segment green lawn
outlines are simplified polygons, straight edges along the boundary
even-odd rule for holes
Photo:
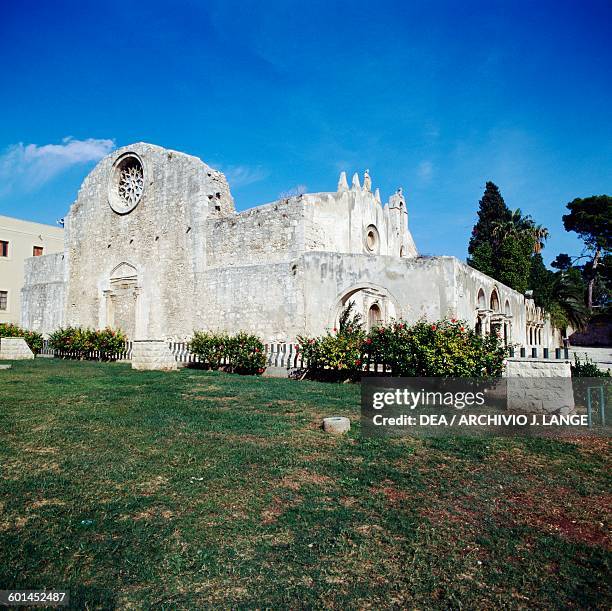
[[[126,365],[39,359],[0,372],[0,589],[56,587],[69,590],[74,608],[93,608],[314,607],[525,608],[610,608],[610,448],[604,440],[572,442],[518,439],[360,440],[358,417],[359,387],[236,376],[191,370],[170,373],[134,372]],[[350,416],[355,423],[349,436],[332,437],[319,430],[321,418],[333,414]]]

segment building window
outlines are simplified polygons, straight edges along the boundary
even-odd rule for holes
[[[8,257],[9,244],[8,241],[4,241],[0,240],[0,257]]]
[[[8,292],[6,291],[0,291],[0,311],[5,311],[7,310],[8,302]]]
[[[42,256],[43,254],[43,247],[41,246],[34,246],[33,249],[33,256]]]
[[[125,153],[116,160],[111,175],[111,179],[109,183],[109,204],[114,211],[120,214],[125,214],[134,209],[141,199],[144,189],[144,169],[140,159],[135,153]]]
[[[377,228],[373,225],[369,225],[366,229],[365,236],[365,242],[366,250],[371,253],[375,253],[378,251],[379,241],[379,236]]]

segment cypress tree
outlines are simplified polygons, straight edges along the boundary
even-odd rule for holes
[[[469,265],[488,275],[495,277],[496,266],[495,261],[495,246],[496,242],[493,233],[496,223],[507,222],[511,219],[512,213],[505,203],[497,186],[493,182],[488,181],[482,198],[479,203],[478,220],[473,229],[468,248],[469,257],[467,261]]]

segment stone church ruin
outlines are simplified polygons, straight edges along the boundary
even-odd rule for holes
[[[373,192],[367,171],[362,186],[356,174],[350,187],[343,172],[335,191],[300,194],[237,213],[226,177],[193,156],[142,142],[118,149],[101,161],[85,179],[65,221],[65,252],[27,259],[22,297],[22,325],[47,334],[64,325],[120,328],[132,339],[167,339],[182,342],[196,330],[250,331],[268,342],[292,341],[300,334],[321,334],[334,327],[343,308],[352,300],[368,326],[403,317],[408,322],[452,316],[466,320],[482,332],[499,332],[507,341],[525,346],[552,346],[556,343],[548,320],[531,300],[450,256],[420,257],[408,227],[408,211],[401,188],[383,204],[378,189]]]

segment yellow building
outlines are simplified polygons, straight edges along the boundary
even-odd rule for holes
[[[19,324],[21,307],[21,291],[24,280],[24,260],[29,257],[45,255],[64,251],[64,228],[21,220],[0,215],[0,323],[7,322]]]

